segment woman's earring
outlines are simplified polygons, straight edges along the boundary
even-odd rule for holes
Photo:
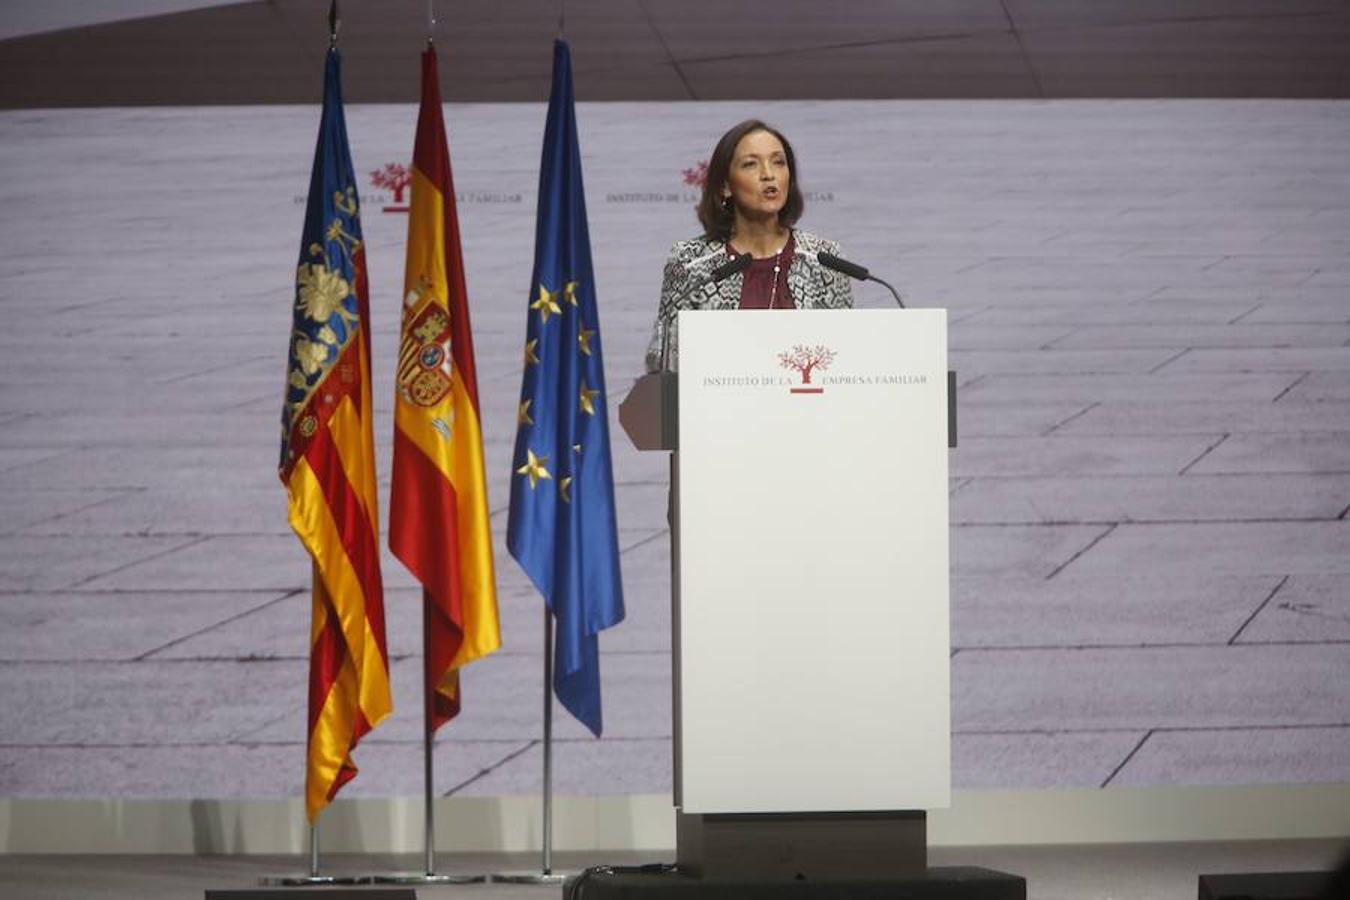
[[[731,211],[733,207],[733,200],[731,194],[723,195],[722,204],[723,208],[728,211]]]

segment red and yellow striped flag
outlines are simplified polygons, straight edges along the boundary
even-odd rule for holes
[[[309,693],[306,809],[311,822],[357,772],[350,755],[360,738],[392,712],[386,647],[378,536],[378,509],[371,406],[371,362],[368,290],[355,180],[342,111],[339,51],[330,48],[325,75],[324,102],[298,267],[283,418],[279,474],[288,494],[289,522],[313,560],[313,607]]]
[[[429,46],[423,55],[421,101],[413,159],[402,328],[396,385],[394,447],[389,540],[391,549],[423,585],[425,668],[428,722],[433,731],[460,711],[459,669],[501,646],[474,358],[453,183],[443,121],[435,51]]]

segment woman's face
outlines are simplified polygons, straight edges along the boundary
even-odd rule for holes
[[[786,202],[791,178],[786,153],[780,141],[771,132],[760,130],[748,134],[740,140],[733,155],[724,196],[730,196],[739,212],[750,219],[777,215]]]

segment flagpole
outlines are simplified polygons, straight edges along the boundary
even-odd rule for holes
[[[424,724],[424,865],[426,877],[435,876],[434,770],[433,766],[434,724],[435,695],[433,685],[435,676],[432,670],[432,647],[431,598],[424,588],[423,597],[423,660]],[[430,49],[434,45],[435,15],[434,0],[427,0],[427,45]]]
[[[541,869],[537,872],[513,872],[493,873],[489,879],[494,882],[524,884],[553,884],[563,882],[567,876],[552,871],[552,756],[551,752],[552,734],[552,712],[553,702],[551,678],[553,667],[553,622],[551,610],[545,604],[544,611],[543,718],[542,853]]]
[[[492,876],[499,882],[546,883],[564,880],[553,869],[552,711],[554,697],[598,738],[602,732],[598,633],[624,619],[604,392],[604,371],[598,342],[599,326],[581,186],[569,49],[562,38],[554,42],[554,67],[541,161],[535,264],[527,321],[515,450],[506,545],[544,598],[544,709],[541,870],[530,876]]]
[[[434,0],[427,0],[420,100],[412,168],[427,179],[414,182],[409,212],[401,352],[421,360],[437,356],[424,370],[435,390],[415,390],[400,362],[395,404],[395,436],[389,511],[389,548],[422,585],[424,848],[422,872],[373,877],[371,882],[409,884],[466,884],[486,881],[486,874],[437,874],[434,760],[436,730],[460,712],[460,673],[465,665],[497,649],[500,640],[491,552],[491,531],[481,459],[476,378],[453,187],[443,121],[435,43],[437,20]],[[414,435],[436,433],[445,439],[429,450]],[[445,564],[458,556],[463,565]],[[447,422],[455,419],[454,438]]]
[[[362,876],[361,883],[372,884],[472,884],[485,882],[489,876],[485,874],[463,873],[436,873],[435,860],[434,774],[433,761],[435,692],[432,679],[431,614],[431,598],[424,590],[423,597],[423,650],[424,730],[423,735],[424,767],[424,872],[394,872]]]
[[[361,737],[391,712],[383,619],[383,591],[377,556],[324,529],[296,526],[296,531],[312,560],[312,641],[310,661],[310,709],[303,802],[308,821],[309,873],[259,877],[263,886],[359,884],[358,876],[329,877],[320,873],[319,816],[345,781],[356,774],[349,754]],[[325,61],[322,112],[301,248],[300,273],[319,271],[355,296],[356,310],[340,313],[347,328],[358,327],[359,340],[337,354],[346,382],[355,380],[359,397],[369,396],[369,315],[354,182],[341,99],[340,55],[337,48],[341,21],[336,0],[331,0],[327,17],[329,48]],[[326,364],[315,372],[297,362],[297,347],[315,323],[339,314],[331,310],[320,317],[296,304],[284,412],[280,478],[287,488],[291,522],[322,518],[313,514],[335,502],[363,507],[362,489],[373,495],[376,485],[374,457],[365,447],[341,456],[342,484],[315,471],[319,484],[317,491],[298,487],[292,476],[308,445],[304,441],[326,426],[323,416],[315,413],[308,392],[324,384],[335,393],[337,367]],[[352,659],[362,659],[343,628],[351,619],[383,663],[383,678],[370,678],[353,667]],[[323,579],[321,554],[365,572],[334,596]],[[347,742],[341,753],[315,739],[321,727],[329,737]],[[375,532],[375,509],[358,509]],[[354,690],[345,687],[337,666],[354,677]],[[327,239],[310,224],[330,220]],[[357,400],[358,418],[369,416],[368,403]],[[336,261],[330,258],[326,243],[340,243]],[[304,295],[304,275],[297,279],[297,301]],[[368,421],[362,424],[368,448],[371,437]],[[361,378],[348,380],[345,375],[359,369]],[[297,419],[312,427],[300,429]]]
[[[433,749],[433,715],[434,699],[430,681],[431,671],[430,622],[429,602],[424,595],[423,605],[424,651],[424,828],[425,852],[425,872],[429,877],[435,873],[435,830],[433,800],[434,796]]]
[[[552,712],[551,675],[553,667],[553,627],[551,611],[545,605],[544,612],[544,649],[543,772],[542,875],[546,877],[552,875],[552,802],[553,798],[551,745],[552,741]]]
[[[320,873],[319,821],[322,809],[308,822],[309,868],[308,873],[301,873],[274,875],[264,875],[259,877],[259,885],[265,887],[274,887],[283,886],[287,887],[325,885],[355,885],[361,882],[360,876],[340,876],[324,875]],[[315,578],[319,577],[315,566]]]
[[[433,758],[434,714],[434,691],[433,686],[430,596],[423,590],[423,645],[424,739],[424,808],[425,874],[430,877],[435,873],[434,782]],[[427,0],[427,48],[434,47],[435,14],[434,0]]]
[[[261,876],[258,881],[259,885],[265,887],[291,887],[325,885],[355,885],[363,883],[365,877],[356,875],[342,876],[324,875],[320,873],[319,836],[318,821],[317,817],[308,824],[309,850],[309,873],[303,873]]]

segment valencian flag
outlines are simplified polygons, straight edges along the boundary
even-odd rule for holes
[[[598,736],[602,731],[598,633],[624,619],[600,330],[586,218],[568,44],[561,39],[555,42],[553,80],[543,145],[538,204],[535,258],[528,305],[523,380],[514,453],[508,536],[508,548],[543,595],[556,624],[553,682],[555,693],[566,708]]]
[[[454,190],[443,120],[435,51],[428,46],[422,58],[422,93],[413,158],[401,339],[396,378],[394,446],[389,545],[424,587],[424,655],[429,728],[434,731],[460,709],[459,668],[499,648],[500,640],[475,367]]]
[[[323,107],[300,251],[282,427],[280,476],[288,492],[290,524],[313,559],[313,607],[309,695],[306,809],[311,821],[357,771],[350,756],[359,739],[391,712],[379,553],[376,472],[373,443],[368,288],[355,182],[342,106],[339,52],[331,48],[326,63]]]

